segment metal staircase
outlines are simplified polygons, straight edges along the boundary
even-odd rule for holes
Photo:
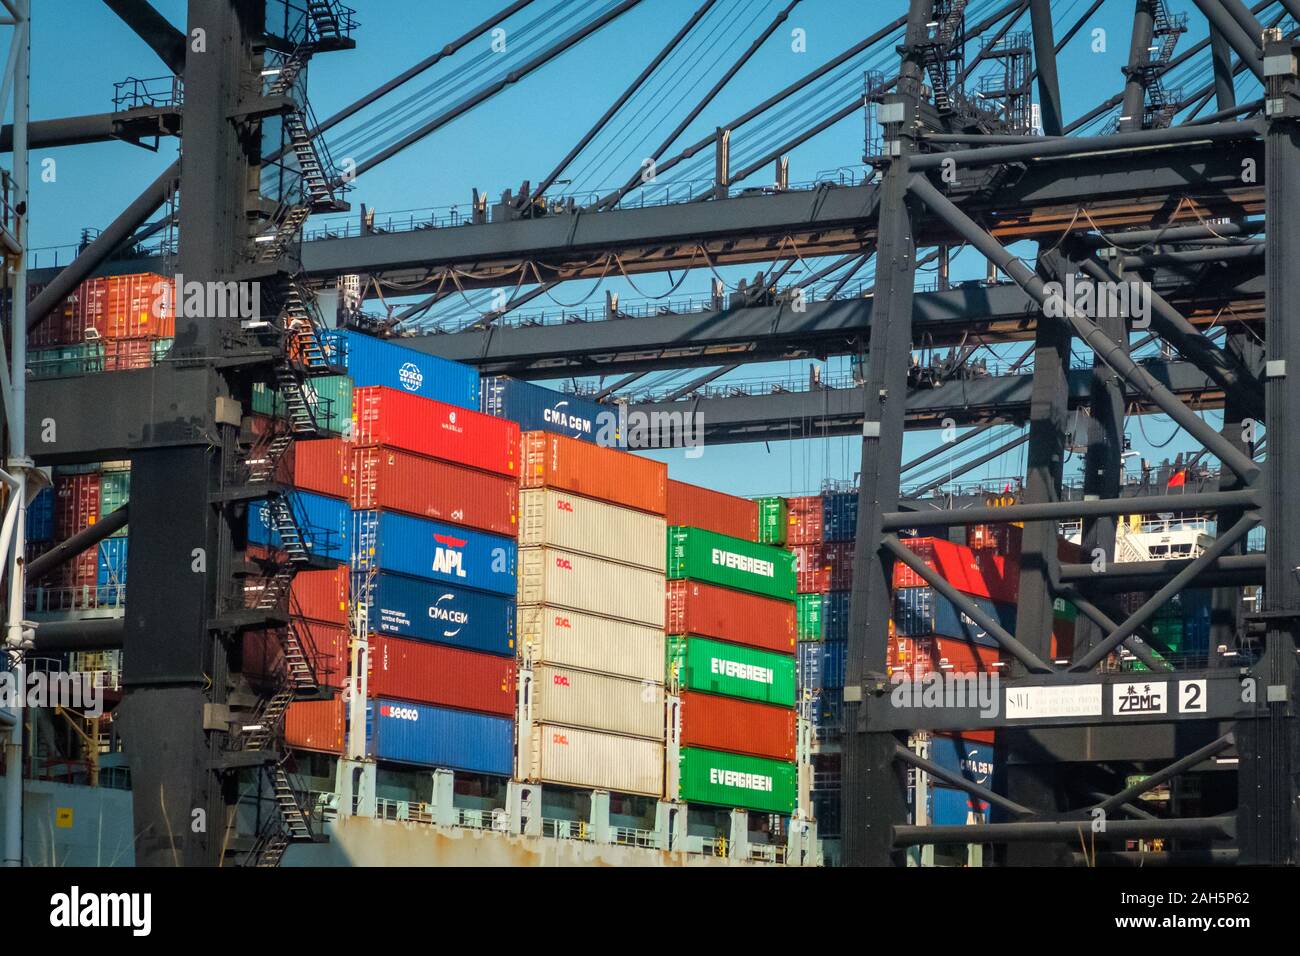
[[[935,106],[942,113],[950,112],[955,108],[958,91],[955,86],[964,64],[965,27],[964,16],[967,0],[936,0],[934,11],[934,27],[923,48],[924,63],[933,93]]]

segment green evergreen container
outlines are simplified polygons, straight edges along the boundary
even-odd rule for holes
[[[101,517],[105,517],[127,503],[129,499],[130,477],[130,469],[105,469],[101,475]],[[114,533],[113,537],[122,537],[127,536],[128,530],[125,526]]]
[[[351,428],[353,383],[349,376],[323,376],[307,379],[306,392],[317,397],[319,422],[327,431],[343,434]],[[254,385],[252,399],[252,411],[260,414],[281,416],[285,415],[285,404],[275,390],[259,383]]]
[[[786,544],[786,539],[788,528],[788,507],[785,497],[765,497],[757,500],[759,520],[759,539],[760,543],[782,546]]]
[[[701,529],[673,525],[668,530],[667,578],[672,579],[690,579],[794,602],[795,597],[794,553],[773,546],[751,542]]]
[[[28,355],[27,366],[34,378],[46,378],[79,375],[103,371],[104,345],[100,342],[85,342],[80,344],[33,350]]]
[[[1068,621],[1072,621],[1076,619],[1078,614],[1078,609],[1074,604],[1060,597],[1054,599],[1054,617]]]
[[[796,595],[797,640],[802,641],[818,641],[823,639],[823,625],[822,621],[823,605],[823,596],[819,593],[813,594],[800,594]]]
[[[681,689],[747,699],[787,707],[794,707],[796,691],[796,662],[794,657],[756,648],[730,644],[694,636],[670,636],[667,643],[668,675],[676,673]]]
[[[687,747],[680,750],[678,800],[690,803],[711,804],[725,807],[749,809],[785,814],[793,814],[797,804],[797,777],[795,764],[770,759]]]

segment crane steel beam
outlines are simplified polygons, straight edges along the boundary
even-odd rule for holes
[[[154,9],[147,0],[104,0],[105,4],[153,50],[173,74],[181,74],[184,70],[186,55],[186,36]]]

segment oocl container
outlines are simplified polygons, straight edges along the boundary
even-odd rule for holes
[[[468,409],[477,409],[479,402],[479,377],[476,369],[351,330],[330,330],[322,335],[322,345],[331,364],[345,369],[358,388],[380,386]]]
[[[512,477],[519,474],[519,430],[516,424],[447,403],[432,401],[389,388],[364,387],[353,392],[353,441],[356,446],[384,446]]]
[[[679,738],[681,746],[705,748],[793,762],[796,754],[796,714],[794,710],[756,702],[687,691],[681,695],[679,706]]]
[[[663,796],[665,746],[659,741],[536,722],[520,726],[518,773],[521,778],[531,781],[577,787],[605,789],[616,792],[652,796]]]
[[[372,578],[369,590],[368,625],[372,632],[410,639],[431,641],[469,650],[515,657],[515,602],[512,595],[499,594],[419,580],[381,571]],[[359,598],[366,594],[364,582],[359,582],[357,589]]]
[[[351,550],[351,511],[346,501],[310,492],[294,491],[286,495],[304,548],[311,553],[336,560],[347,560]],[[279,528],[273,519],[269,503],[265,498],[251,503],[248,513],[248,540],[253,543],[274,548],[284,547]]]
[[[513,539],[396,513],[369,510],[352,512],[355,544],[351,554],[353,571],[390,571],[424,579],[504,594],[514,594],[517,548]]]
[[[787,544],[788,518],[788,508],[786,500],[782,497],[772,496],[758,499],[756,503],[758,508],[759,534],[758,540],[763,543],[781,546]]]
[[[794,557],[789,551],[695,528],[672,526],[668,533],[668,578],[685,578],[737,589],[793,602],[795,597]]]
[[[665,561],[666,523],[659,516],[548,488],[538,488],[519,491],[519,547],[547,546],[664,573]]]
[[[510,536],[517,533],[518,485],[517,478],[485,472],[384,446],[354,448],[351,459],[352,480],[350,501],[355,509],[386,509]]]
[[[345,706],[341,696],[327,701],[298,701],[290,704],[285,715],[285,743],[295,749],[337,754],[343,754],[345,743]]]
[[[696,635],[720,639],[792,655],[795,651],[796,635],[796,609],[794,603],[693,581],[676,580],[667,582],[666,631],[674,635]]]
[[[667,489],[667,520],[670,525],[696,527],[748,541],[758,542],[758,506],[756,502],[710,489],[669,479]]]
[[[617,408],[575,395],[565,394],[531,383],[503,377],[487,377],[482,379],[480,386],[481,409],[484,413],[518,422],[524,431],[537,430],[551,432],[592,443],[602,440],[608,445],[618,440]]]
[[[512,659],[431,643],[375,635],[370,638],[368,693],[370,697],[406,700],[433,705],[505,715],[513,714],[515,702],[515,665]]]
[[[665,635],[661,629],[545,605],[520,608],[518,614],[519,642],[528,659],[535,663],[543,663],[615,675],[641,681],[662,682],[664,674]]]
[[[684,689],[743,698],[790,707],[795,703],[795,658],[774,652],[697,637],[686,638],[674,636],[668,641],[668,673]]]
[[[435,767],[506,776],[510,774],[513,762],[514,721],[509,718],[443,707],[380,699],[367,702],[367,754],[378,759],[413,765]]]
[[[664,736],[664,698],[662,685],[656,682],[633,680],[553,665],[538,665],[533,668],[531,685],[524,688],[532,720],[550,724],[557,724],[662,740]],[[519,679],[527,680],[525,670]]]
[[[523,461],[521,483],[524,488],[549,487],[663,516],[666,509],[667,464],[614,449],[601,447],[547,432],[530,431],[522,433]]]
[[[678,799],[690,803],[712,804],[726,807],[751,809],[784,814],[794,813],[797,801],[796,764],[746,755],[689,747],[680,750],[678,769]]]
[[[519,555],[518,601],[520,605],[546,605],[611,617],[660,628],[665,624],[665,581],[660,573],[551,548],[524,548]]]

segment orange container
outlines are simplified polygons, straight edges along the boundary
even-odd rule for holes
[[[518,531],[519,484],[515,477],[490,473],[384,446],[369,446],[354,449],[351,458],[351,505],[356,510],[379,509],[392,510],[514,537]]]
[[[154,340],[150,338],[133,338],[131,339],[109,339],[104,344],[104,354],[103,367],[105,371],[114,371],[147,368],[153,365]]]
[[[295,574],[290,585],[289,613],[295,617],[332,624],[348,625],[349,571],[347,564],[335,568],[312,571],[300,571]],[[271,549],[251,544],[247,550],[250,559],[268,560],[272,554]],[[286,556],[280,555],[281,561],[287,561]]]
[[[671,479],[667,483],[667,524],[695,527],[750,541],[758,541],[758,502]]]
[[[349,646],[349,632],[346,626],[294,618],[293,624],[301,645],[313,664],[317,682],[323,687],[342,687],[347,677]],[[273,680],[280,674],[283,666],[283,656],[280,634],[274,629],[246,631],[243,638],[243,673],[253,680]]]
[[[287,745],[294,748],[342,755],[344,750],[345,720],[345,706],[341,696],[331,700],[295,702],[290,704],[285,714],[285,740]]]
[[[795,760],[796,734],[796,712],[792,709],[730,697],[687,691],[681,694],[681,745],[788,761]]]
[[[542,431],[532,431],[521,434],[523,464],[520,484],[525,488],[551,487],[630,508],[661,515],[667,512],[667,465],[629,453]]]
[[[87,329],[94,329],[100,337],[108,339],[129,338],[165,338],[174,336],[175,322],[175,280],[156,274],[144,273],[92,278],[83,283],[77,293],[75,322],[83,338]]]

